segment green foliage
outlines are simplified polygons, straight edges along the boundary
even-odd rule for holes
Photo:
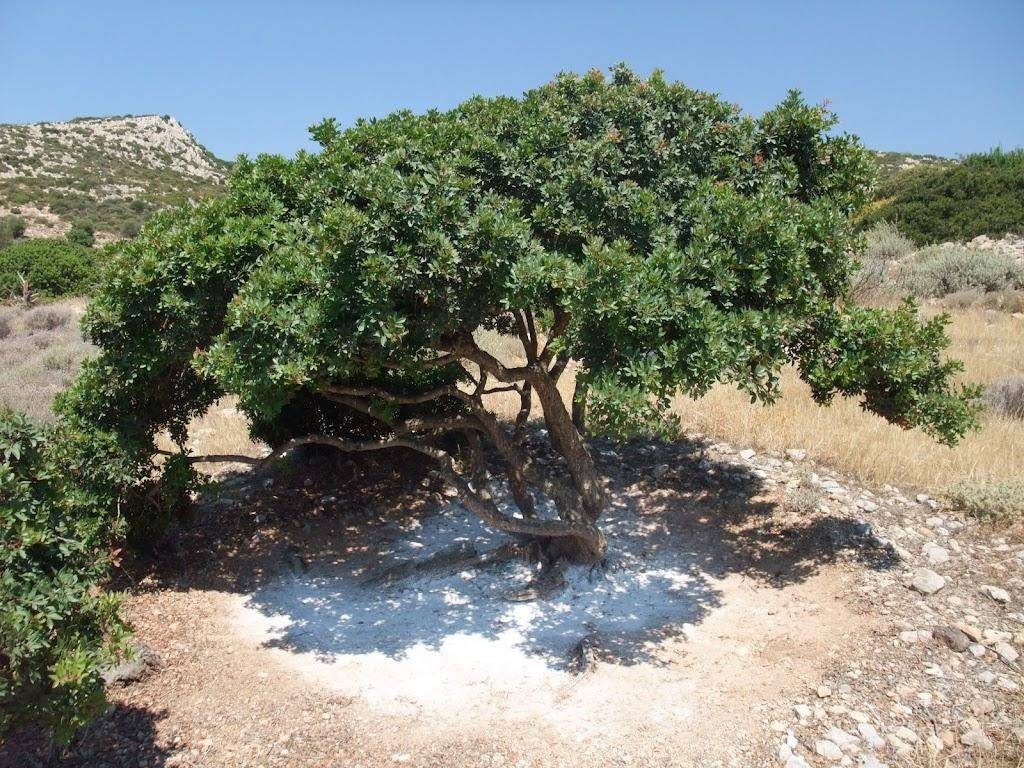
[[[949,316],[938,316],[924,323],[918,322],[915,304],[909,299],[895,311],[852,307],[841,312],[823,307],[821,313],[813,320],[808,334],[799,339],[801,374],[810,385],[816,402],[825,403],[837,394],[848,396],[863,394],[863,408],[903,427],[919,427],[946,444],[953,444],[975,425],[980,408],[981,387],[953,385],[952,378],[964,368],[959,361],[942,359],[941,352],[949,343],[944,331]]]
[[[1006,152],[997,149],[985,154],[971,155],[950,166],[926,165],[896,174],[880,185],[875,194],[875,201],[861,218],[865,226],[884,220],[894,222],[904,234],[921,244],[970,239],[982,233],[998,237],[1008,233],[1024,233],[1024,148]]]
[[[95,242],[94,229],[92,225],[87,223],[74,224],[66,235],[66,239],[70,242],[80,245],[87,248],[91,248]]]
[[[58,742],[66,741],[75,730],[103,709],[104,700],[100,669],[121,654],[127,630],[117,613],[118,598],[104,589],[122,520],[114,514],[120,487],[134,483],[141,470],[108,435],[97,433],[88,435],[63,427],[38,429],[11,411],[0,412],[0,736],[11,726],[29,721],[53,728]]]
[[[986,292],[1024,288],[1024,265],[1019,263],[1010,255],[994,251],[970,250],[955,243],[924,247],[910,259],[901,264],[895,274],[896,283],[903,290],[917,297],[942,297],[952,293],[974,289]]]
[[[979,519],[1004,523],[1014,523],[1024,519],[1024,481],[1010,482],[967,482],[957,485],[945,494],[948,500],[953,506],[966,512]]]
[[[55,297],[70,295],[81,295],[91,290],[96,278],[95,253],[90,249],[63,239],[40,238],[19,241],[0,251],[0,296],[19,292],[21,275],[25,277],[33,290],[44,296]]]
[[[940,363],[945,339],[934,324],[919,325],[910,311],[868,313],[843,307],[860,240],[849,219],[864,204],[872,173],[871,158],[853,137],[831,134],[835,116],[792,93],[779,107],[754,120],[709,94],[617,67],[612,77],[565,75],[517,100],[476,98],[447,113],[395,114],[342,131],[330,120],[312,130],[322,152],[239,160],[224,198],[153,218],[137,239],[120,245],[108,280],[89,311],[85,328],[104,353],[89,365],[73,396],[76,406],[112,428],[130,429],[143,438],[166,426],[179,435],[190,418],[229,391],[257,423],[271,423],[289,403],[325,384],[383,382],[414,374],[441,343],[482,328],[508,330],[510,309],[529,308],[539,317],[566,319],[555,347],[580,362],[596,430],[623,434],[655,424],[673,392],[701,395],[718,381],[732,381],[760,401],[776,397],[779,366],[794,359],[817,384],[822,400],[832,392],[864,396],[867,407],[903,425],[922,426],[951,441],[972,424],[971,392],[950,388],[955,365]]]

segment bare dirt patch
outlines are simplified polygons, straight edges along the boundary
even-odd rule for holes
[[[134,588],[129,607],[139,640],[160,657],[160,667],[139,683],[111,690],[116,707],[69,760],[72,765],[310,766],[315,765],[750,765],[749,750],[761,752],[764,727],[789,696],[815,684],[872,623],[842,599],[848,574],[836,548],[821,548],[817,527],[776,522],[791,533],[754,552],[741,543],[782,513],[775,492],[745,474],[687,485],[674,474],[663,483],[637,482],[635,465],[609,465],[613,503],[605,527],[614,546],[604,567],[569,569],[565,588],[541,600],[510,602],[504,594],[530,582],[530,566],[520,563],[412,574],[382,583],[365,584],[384,565],[422,559],[453,544],[487,551],[500,542],[429,481],[416,464],[342,461],[324,456],[315,475],[231,480]],[[696,464],[691,445],[665,448],[681,464]],[[117,725],[142,710],[153,714],[146,729]]]
[[[1012,766],[1019,751],[1019,674],[992,650],[1013,635],[1024,547],[905,498],[894,489],[873,494],[815,474],[811,467],[697,442],[594,446],[612,494],[605,526],[613,549],[602,567],[566,571],[564,588],[536,601],[507,601],[534,574],[518,560],[485,567],[413,568],[402,564],[431,562],[431,555],[490,551],[500,540],[470,518],[418,464],[401,455],[354,460],[330,454],[305,455],[272,475],[229,475],[152,560],[131,564],[124,575],[137,636],[160,660],[139,682],[109,688],[113,707],[63,759],[67,766],[772,766]],[[935,541],[949,549],[946,589],[927,597],[905,586],[920,557],[933,557]],[[985,636],[969,653],[948,648],[938,628],[961,619],[981,626]],[[978,594],[977,579],[1011,588],[1007,605]],[[0,751],[0,765],[20,765],[32,746],[29,740]],[[977,732],[995,744],[987,750],[959,740]],[[817,493],[817,506],[794,503],[799,488]]]

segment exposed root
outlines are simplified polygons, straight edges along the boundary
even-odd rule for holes
[[[583,676],[589,674],[595,670],[598,662],[595,638],[593,634],[588,634],[580,639],[570,650],[568,656],[568,663],[570,671],[577,676]]]
[[[530,546],[517,542],[510,542],[494,549],[481,553],[471,544],[463,544],[441,551],[426,559],[405,561],[378,569],[362,581],[363,586],[387,586],[411,576],[462,569],[471,567],[482,568],[516,559],[531,560]]]
[[[513,602],[524,602],[551,597],[566,587],[564,572],[565,568],[564,561],[556,561],[544,566],[534,579],[523,588],[506,592],[503,596],[505,600]]]

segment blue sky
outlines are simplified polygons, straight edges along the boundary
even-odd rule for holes
[[[213,152],[223,157],[263,151],[290,153],[308,144],[307,127],[327,115],[344,123],[401,108],[449,107],[473,94],[515,94],[546,81],[559,70],[581,71],[625,61],[643,74],[658,66],[671,78],[718,94],[758,114],[797,86],[814,102],[829,99],[845,130],[856,133],[871,147],[949,155],[1024,145],[1024,0],[957,2],[618,2],[387,2],[190,2],[79,2],[0,0],[0,122],[29,122],[111,114],[174,114]]]

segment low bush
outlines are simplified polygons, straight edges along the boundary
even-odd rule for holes
[[[0,736],[10,727],[26,722],[51,727],[58,742],[66,741],[79,726],[102,709],[104,701],[100,669],[119,655],[127,630],[117,613],[118,598],[104,588],[119,529],[110,504],[118,473],[128,469],[115,446],[101,437],[89,439],[53,428],[39,429],[9,410],[0,412]]]
[[[26,278],[32,290],[41,296],[54,297],[69,295],[80,295],[87,292],[95,282],[97,266],[95,253],[90,249],[63,239],[46,238],[19,241],[0,251],[0,297],[20,293],[21,275]]]
[[[24,326],[31,330],[44,330],[51,331],[65,326],[71,321],[71,314],[67,309],[58,307],[44,306],[33,309],[24,316]]]
[[[13,242],[24,235],[27,226],[25,220],[19,216],[13,215],[0,217],[0,248],[5,248]]]
[[[946,497],[953,506],[979,519],[1007,523],[1011,523],[1024,519],[1024,481],[1010,481],[1012,482],[994,483],[968,482],[956,486],[946,493]]]
[[[90,224],[83,224],[79,223],[71,227],[66,236],[67,240],[87,248],[91,248],[95,243],[94,227]]]
[[[1024,266],[1017,262],[1009,255],[991,251],[970,250],[962,246],[947,243],[942,245],[923,248],[911,259],[900,264],[896,278],[897,287],[918,297],[941,297],[954,293],[976,289],[986,292],[1024,288]]]
[[[988,153],[972,155],[953,165],[925,165],[895,174],[880,184],[875,194],[875,200],[861,215],[861,225],[870,226],[879,221],[895,222],[901,231],[919,244],[969,239],[982,234],[999,237],[1007,233],[1024,233],[1024,149],[1007,152],[996,150]]]
[[[1024,375],[1014,375],[995,381],[986,388],[984,399],[989,412],[1012,418],[1024,419]]]
[[[866,244],[863,258],[867,261],[878,261],[887,262],[900,261],[910,256],[917,248],[916,244],[909,238],[902,234],[893,223],[881,220],[866,232]]]
[[[57,743],[66,743],[82,725],[103,710],[105,702],[101,671],[127,654],[128,627],[118,614],[119,595],[109,590],[109,576],[123,545],[155,543],[169,521],[180,515],[195,486],[195,473],[182,456],[171,457],[156,476],[147,451],[116,433],[84,428],[70,418],[40,429],[14,411],[0,409],[0,739],[13,727],[28,725],[50,729]]]

